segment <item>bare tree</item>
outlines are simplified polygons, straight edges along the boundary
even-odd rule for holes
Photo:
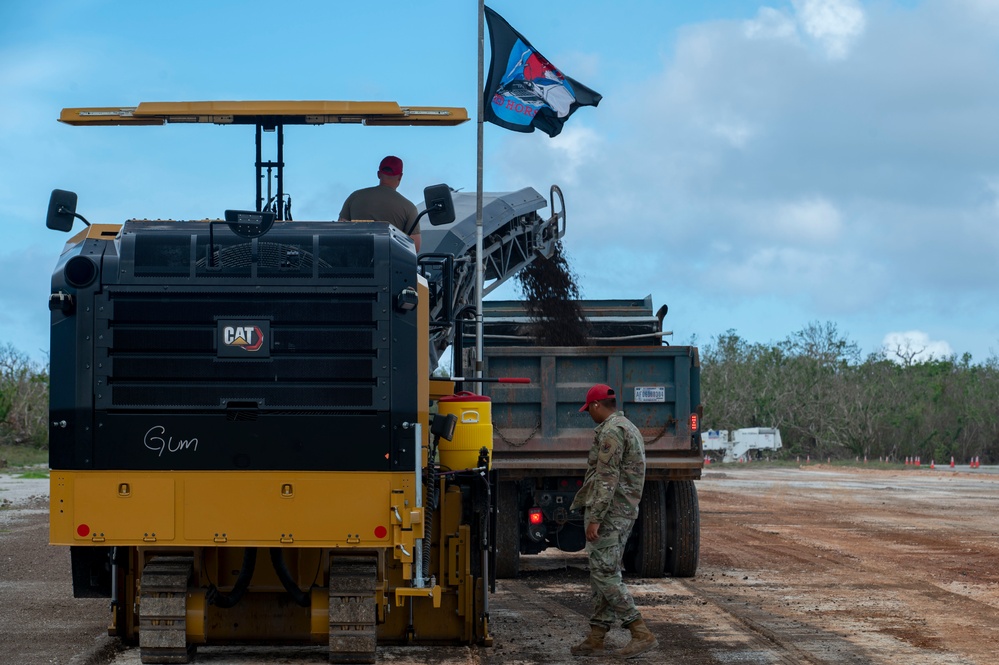
[[[49,382],[47,372],[9,344],[0,347],[0,443],[24,445],[45,446],[47,441],[48,402]]]

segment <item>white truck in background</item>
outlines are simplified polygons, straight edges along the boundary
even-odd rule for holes
[[[722,462],[726,463],[760,457],[762,451],[778,451],[782,446],[780,432],[775,428],[755,427],[757,428],[744,428],[732,431],[726,430],[709,430],[702,435],[702,446],[705,453],[716,452],[722,452]]]

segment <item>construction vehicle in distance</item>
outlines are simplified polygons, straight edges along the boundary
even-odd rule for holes
[[[329,644],[329,662],[375,662],[377,644],[490,644],[488,593],[493,576],[495,491],[489,401],[455,392],[454,382],[431,378],[432,363],[455,335],[455,318],[468,307],[467,268],[475,262],[466,243],[418,258],[410,237],[387,223],[292,222],[283,176],[284,126],[331,124],[449,126],[468,120],[464,108],[403,107],[391,102],[198,102],[141,104],[133,108],[65,108],[59,120],[72,125],[159,125],[181,122],[255,126],[257,205],[199,221],[130,219],[122,223],[92,225],[77,212],[77,194],[55,189],[49,204],[47,226],[69,232],[78,217],[88,226],[67,241],[53,273],[51,296],[50,536],[52,544],[70,546],[74,595],[110,598],[110,634],[140,646],[142,663],[189,662],[198,645],[256,642]],[[486,255],[499,258],[490,276],[501,282],[545,252],[564,229],[564,212],[543,219],[536,211],[548,204],[534,191],[505,196],[521,201],[488,221]],[[438,185],[425,190],[431,229],[456,229],[450,188]],[[277,139],[277,160],[263,159],[261,138],[272,131]]]
[[[721,462],[726,463],[741,461],[748,461],[761,458],[764,451],[776,451],[782,449],[782,442],[779,429],[767,427],[753,427],[734,430],[707,430],[704,434],[703,448],[705,453],[720,452],[722,456]]]

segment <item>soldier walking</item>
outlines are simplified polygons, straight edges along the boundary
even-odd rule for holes
[[[571,648],[571,654],[579,656],[604,655],[604,638],[609,630],[619,624],[631,631],[631,641],[614,655],[621,658],[630,658],[646,652],[657,646],[657,639],[647,628],[622,578],[622,560],[626,543],[638,514],[644,483],[646,462],[643,439],[637,428],[618,410],[614,391],[608,385],[598,384],[589,389],[581,412],[588,412],[596,424],[594,441],[589,453],[587,469],[584,482],[570,508],[584,511],[590,579],[593,594],[594,610],[590,620],[590,634],[583,642]]]

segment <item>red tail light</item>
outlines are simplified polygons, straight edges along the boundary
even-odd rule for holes
[[[540,508],[537,507],[529,509],[528,513],[529,523],[532,525],[540,525],[543,521],[543,516],[542,512]]]
[[[699,422],[698,415],[696,412],[690,414],[690,431],[693,433],[697,432],[699,428]]]

